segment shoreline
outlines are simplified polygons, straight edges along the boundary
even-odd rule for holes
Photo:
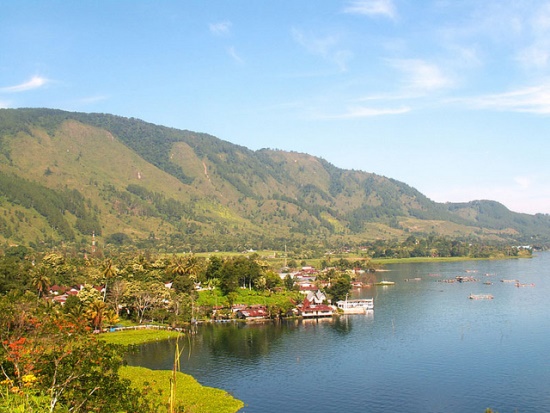
[[[455,262],[478,261],[487,261],[500,260],[517,259],[532,258],[532,255],[526,256],[507,256],[495,257],[477,258],[462,256],[464,257],[421,257],[399,258],[381,258],[373,259],[369,262],[374,265],[395,264],[418,263],[441,262]],[[376,269],[377,273],[381,269]]]

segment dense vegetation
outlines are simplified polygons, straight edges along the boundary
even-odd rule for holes
[[[136,390],[131,387],[129,381],[121,378],[117,373],[122,363],[122,355],[120,348],[100,341],[86,330],[77,317],[48,308],[45,302],[36,300],[36,296],[26,295],[21,296],[11,295],[0,299],[0,337],[2,345],[0,349],[0,362],[3,378],[1,385],[0,411],[43,412],[49,411],[64,412],[87,412],[91,411],[112,412],[150,412],[148,401]]]
[[[0,382],[0,412],[12,413],[65,412],[149,413],[154,412],[208,412],[212,411],[232,413],[240,409],[244,404],[221,390],[203,387],[191,377],[178,372],[153,371],[135,367],[122,367],[125,347],[108,343],[97,335],[91,334],[89,328],[83,317],[73,312],[63,312],[59,307],[48,305],[47,301],[36,300],[36,296],[30,294],[18,295],[14,294],[0,298],[0,366],[3,378]],[[91,312],[96,310],[92,304],[87,311],[92,318]]]

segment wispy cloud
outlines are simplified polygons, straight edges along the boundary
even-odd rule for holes
[[[0,109],[5,109],[10,107],[9,102],[5,101],[1,101],[0,99]]]
[[[530,188],[533,184],[533,178],[528,176],[517,176],[512,180],[518,185],[520,189],[526,189]]]
[[[302,31],[297,29],[292,29],[292,35],[295,41],[313,55],[319,56],[328,61],[338,66],[341,71],[346,71],[348,62],[353,56],[352,52],[339,47],[339,39],[336,35],[318,36],[311,34],[306,34]]]
[[[349,107],[345,113],[330,115],[322,115],[318,118],[327,119],[355,119],[373,117],[389,115],[396,115],[406,113],[412,110],[408,107],[390,108],[376,108],[361,106]]]
[[[524,66],[538,68],[546,68],[550,63],[550,3],[547,3],[538,9],[526,26],[530,28],[530,44],[517,53],[517,58]]]
[[[236,51],[234,47],[232,46],[231,46],[227,48],[227,52],[232,59],[239,64],[243,64],[245,63],[244,61]]]
[[[373,17],[374,16],[380,16],[387,17],[391,19],[396,19],[396,10],[392,0],[357,0],[349,3],[344,9],[344,13],[364,15]]]
[[[527,67],[543,68],[547,67],[547,66],[550,61],[550,38],[549,40],[545,40],[532,45],[518,52],[517,56],[517,60],[523,65]]]
[[[429,92],[453,86],[454,83],[451,78],[445,75],[439,66],[420,59],[390,59],[390,65],[405,75],[405,86],[410,89],[420,92]]]
[[[217,35],[225,35],[229,34],[231,30],[232,24],[230,21],[225,21],[221,22],[213,23],[209,24],[209,29],[212,34]]]
[[[44,86],[50,81],[44,77],[38,76],[34,76],[28,81],[17,85],[0,88],[0,92],[7,93],[15,93],[22,92],[39,88]]]
[[[475,108],[514,112],[521,112],[546,115],[550,114],[550,83],[546,83],[538,86],[528,87],[505,93],[485,95],[471,98],[460,99],[455,101],[461,102]]]
[[[405,93],[382,93],[380,94],[374,94],[362,96],[356,99],[357,102],[378,101],[389,101],[402,100],[400,101],[417,98],[417,94]]]
[[[92,96],[81,98],[78,102],[78,103],[83,104],[93,104],[99,102],[105,101],[105,100],[109,99],[109,96],[105,95],[94,95],[96,96]]]

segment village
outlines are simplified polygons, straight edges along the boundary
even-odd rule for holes
[[[273,306],[265,304],[248,304],[236,302],[225,305],[213,305],[209,308],[197,304],[194,309],[193,316],[190,321],[194,323],[234,321],[262,321],[289,317],[309,319],[324,318],[345,314],[363,314],[374,309],[374,299],[351,299],[352,291],[371,287],[373,283],[358,280],[366,272],[361,269],[348,270],[349,281],[346,285],[346,292],[333,301],[334,294],[327,295],[333,285],[330,277],[325,276],[328,271],[334,272],[333,268],[321,271],[311,266],[305,266],[293,271],[282,271],[278,273],[282,285],[292,282],[291,289],[296,293],[294,297],[289,299],[292,305],[286,306],[283,312],[279,311],[274,315]],[[174,308],[174,281],[163,283],[164,291],[143,291],[132,295],[127,287],[111,305],[116,305],[116,311],[110,316],[105,314],[100,325],[94,326],[100,330],[114,329],[123,315],[130,316],[134,311],[143,316],[154,307],[161,307],[168,311]],[[113,295],[118,294],[119,285],[113,283],[109,288],[107,284],[100,285],[82,284],[71,286],[52,285],[45,291],[44,298],[63,307],[68,303],[72,306],[76,303],[87,305],[94,301],[113,301]],[[215,287],[207,283],[197,282],[193,284],[194,293],[199,297],[203,294],[212,294]],[[283,286],[274,288],[274,294],[283,293]],[[155,322],[155,318],[147,319],[140,317],[140,322]],[[249,290],[251,286],[241,285],[239,290]]]

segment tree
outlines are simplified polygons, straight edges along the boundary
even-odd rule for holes
[[[86,412],[97,411],[113,413],[123,411],[139,413],[149,411],[144,404],[142,394],[130,386],[129,382],[119,377],[118,370],[122,363],[123,347],[105,343],[89,333],[83,320],[74,322],[59,314],[48,309],[42,301],[38,302],[28,296],[0,297],[0,363],[4,377],[11,387],[10,391],[15,391],[24,396],[39,396],[36,403],[40,407],[30,411],[57,411]]]
[[[110,280],[115,278],[118,272],[118,270],[114,265],[111,259],[108,259],[105,263],[103,271],[104,284],[104,288],[103,301],[107,300],[106,299],[107,292],[107,288],[109,281]]]
[[[90,284],[85,284],[80,290],[77,295],[80,300],[83,304],[86,309],[90,306],[90,304],[98,300],[103,300],[100,292]]]
[[[85,307],[81,300],[77,296],[69,295],[66,300],[63,306],[63,312],[71,319],[76,322],[82,319],[86,311]]]
[[[174,255],[168,267],[168,271],[173,277],[185,275],[186,273],[186,264],[184,259],[180,256]]]
[[[190,295],[185,293],[179,293],[173,290],[170,293],[170,302],[169,309],[171,314],[170,321],[173,326],[180,325],[181,322],[188,322],[193,318],[192,309],[193,301]]]
[[[209,258],[209,259],[205,274],[207,279],[208,280],[214,278],[219,278],[219,276],[221,269],[223,265],[223,260],[218,256],[213,256]]]
[[[111,285],[109,292],[108,299],[112,305],[117,316],[120,314],[120,308],[121,310],[124,295],[127,288],[127,282],[124,280],[115,280]]]
[[[186,256],[174,256],[168,268],[169,273],[174,277],[183,276],[189,277],[189,279],[194,283],[198,283],[200,276],[204,269],[204,261],[195,256],[191,254]]]
[[[229,293],[237,291],[239,287],[239,275],[236,268],[234,263],[235,259],[230,259],[225,261],[220,271],[220,289],[224,295],[228,295]]]
[[[327,291],[331,297],[333,303],[338,302],[336,301],[344,300],[349,293],[351,289],[351,283],[348,277],[343,276],[337,278],[327,290]]]
[[[190,277],[186,275],[179,275],[174,278],[172,285],[172,287],[175,291],[180,292],[191,294],[194,292],[194,287],[195,287],[194,283]]]
[[[168,289],[164,285],[163,283],[157,282],[136,281],[129,284],[125,296],[125,300],[129,308],[131,308],[136,312],[138,323],[142,323],[148,311],[150,311],[156,307],[166,305],[170,298]]]
[[[41,266],[32,272],[31,279],[31,283],[36,289],[38,293],[38,297],[41,298],[48,290],[51,284],[50,276],[50,272],[47,267]]]
[[[289,291],[293,290],[294,286],[294,281],[293,277],[289,274],[288,273],[285,277],[284,282],[285,288]]]
[[[266,288],[269,290],[273,290],[273,289],[282,285],[282,281],[279,275],[272,271],[264,271],[264,276],[266,280]]]
[[[96,331],[101,331],[103,321],[106,316],[108,310],[105,302],[101,300],[96,300],[89,304],[87,309],[86,314],[95,332]]]

